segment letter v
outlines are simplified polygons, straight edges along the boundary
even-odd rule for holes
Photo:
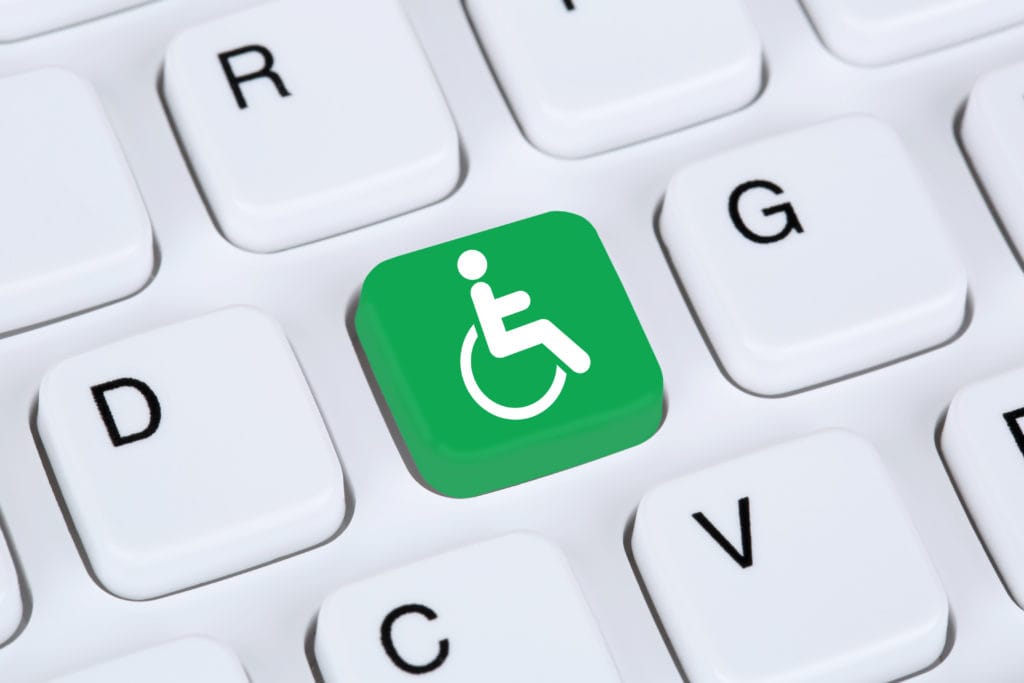
[[[750,509],[748,496],[738,500],[742,545],[742,554],[732,544],[707,518],[702,512],[693,513],[693,517],[697,522],[740,567],[745,568],[751,567],[753,563],[750,521]]]

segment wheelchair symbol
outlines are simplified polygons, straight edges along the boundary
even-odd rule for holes
[[[475,324],[470,326],[463,341],[460,356],[460,369],[463,381],[469,395],[483,410],[496,417],[512,421],[530,419],[547,411],[560,396],[568,375],[561,365],[556,364],[554,376],[549,387],[539,399],[529,405],[512,407],[495,402],[480,387],[473,372],[472,358],[475,345],[482,334],[490,354],[497,358],[505,358],[539,346],[544,346],[563,364],[576,374],[586,373],[590,368],[591,360],[588,354],[548,319],[538,320],[510,329],[505,326],[505,319],[530,307],[530,296],[524,291],[518,291],[496,298],[490,286],[480,280],[487,271],[487,260],[480,251],[468,250],[458,258],[458,270],[464,278],[474,282],[470,292],[480,329]]]
[[[561,366],[556,365],[554,376],[550,386],[541,398],[527,406],[513,407],[500,404],[488,397],[480,387],[475,378],[472,367],[472,356],[474,347],[478,339],[478,333],[475,325],[470,327],[463,341],[460,357],[460,369],[465,386],[472,399],[483,409],[496,417],[513,421],[527,420],[540,415],[553,405],[560,395],[566,381],[566,374]]]

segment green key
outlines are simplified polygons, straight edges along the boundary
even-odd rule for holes
[[[593,226],[580,216],[556,211],[393,258],[378,265],[365,280],[356,316],[356,331],[380,388],[422,479],[440,494],[460,498],[482,494],[551,474],[642,443],[659,428],[663,412],[662,373],[627,295]]]

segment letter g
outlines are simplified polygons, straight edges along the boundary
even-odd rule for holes
[[[742,197],[748,192],[755,189],[764,189],[777,196],[782,195],[784,191],[777,185],[767,180],[754,180],[743,183],[732,192],[729,201],[729,215],[736,229],[746,238],[756,243],[765,244],[776,242],[786,238],[791,232],[802,233],[803,229],[795,210],[791,203],[787,202],[770,206],[762,209],[762,214],[767,217],[780,213],[784,214],[786,221],[782,229],[774,233],[766,235],[753,231],[744,221],[739,210],[739,204]]]

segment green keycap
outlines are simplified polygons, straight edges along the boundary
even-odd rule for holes
[[[394,258],[376,266],[364,283],[356,317],[357,334],[386,401],[421,477],[437,492],[454,497],[475,496],[567,469],[643,442],[659,428],[663,407],[661,370],[622,285],[594,228],[580,216],[556,211]]]

